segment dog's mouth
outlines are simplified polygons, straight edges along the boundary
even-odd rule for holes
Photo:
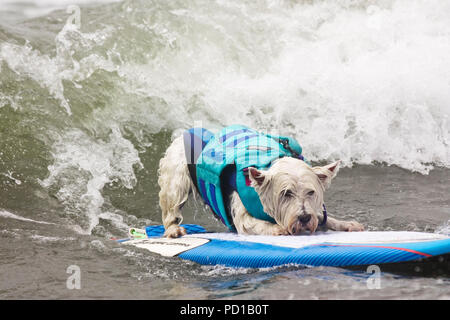
[[[302,232],[309,231],[310,233],[314,233],[317,228],[318,224],[318,220],[316,216],[311,214],[303,214],[299,216],[289,225],[291,226],[287,229],[291,235],[298,235],[302,233]]]

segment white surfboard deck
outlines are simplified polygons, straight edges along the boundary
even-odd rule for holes
[[[223,240],[232,241],[242,241],[260,243],[284,247],[299,248],[317,244],[329,243],[340,244],[350,244],[354,243],[375,244],[398,243],[418,242],[448,239],[449,237],[445,235],[430,233],[402,231],[376,231],[346,232],[328,231],[326,232],[321,232],[305,235],[274,236],[252,235],[243,235],[232,233],[208,233],[185,235],[182,239],[193,237],[198,238]]]
[[[146,249],[152,252],[159,254],[163,256],[172,257],[177,255],[188,250],[192,249],[205,244],[211,240],[206,238],[190,237],[184,237],[176,239],[164,238],[156,238],[136,239],[127,241],[122,243],[128,245],[132,245],[141,248]]]
[[[396,244],[416,242],[424,242],[437,240],[450,239],[445,235],[430,233],[402,231],[374,231],[352,232],[345,232],[327,231],[295,236],[274,236],[252,235],[243,235],[232,233],[201,233],[189,234],[179,238],[174,239],[161,237],[154,237],[128,240],[122,243],[145,249],[163,256],[172,257],[205,244],[212,240],[221,240],[237,242],[249,242],[291,248],[300,248],[320,244],[366,244],[371,245]],[[145,230],[135,229],[139,231],[144,234]]]

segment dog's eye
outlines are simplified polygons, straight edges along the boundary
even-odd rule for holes
[[[286,190],[286,193],[285,191],[284,196],[290,198],[294,196],[294,192],[290,190]]]
[[[313,196],[315,193],[315,191],[313,190],[310,191],[306,194],[309,196]]]

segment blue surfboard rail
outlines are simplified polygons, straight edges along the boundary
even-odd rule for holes
[[[245,241],[236,241],[212,239],[207,243],[179,254],[178,257],[196,262],[203,265],[222,265],[230,267],[262,268],[293,264],[308,266],[322,266],[345,267],[378,264],[386,264],[422,260],[441,255],[450,254],[450,238],[446,239],[425,241],[375,244],[371,243],[327,243],[310,245],[298,248],[284,247],[275,245]],[[161,237],[164,232],[163,226],[151,226],[146,228],[147,236],[152,237]],[[186,229],[188,234],[205,233],[206,231],[203,227],[196,225],[183,225]]]
[[[396,246],[384,246],[357,244],[345,245],[321,244],[297,248],[282,247],[259,243],[219,240],[215,239],[204,245],[185,252],[179,255],[180,258],[187,259],[205,265],[223,265],[231,267],[260,268],[292,264],[311,266],[332,266],[337,267],[378,264],[393,263],[417,260],[432,257],[413,250],[405,250]],[[437,251],[433,249],[437,254],[450,253],[450,239],[427,242],[430,247],[439,247],[444,250]],[[422,243],[409,243],[410,248]]]

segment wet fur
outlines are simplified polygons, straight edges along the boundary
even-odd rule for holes
[[[324,192],[338,172],[340,161],[321,167],[310,167],[299,159],[285,157],[275,161],[267,171],[258,170],[254,168],[249,168],[249,176],[252,184],[259,196],[265,212],[275,219],[276,224],[254,218],[246,210],[237,192],[232,193],[230,201],[231,213],[237,232],[241,234],[274,235],[300,234],[305,231],[315,232],[322,218],[322,209]],[[188,169],[184,149],[183,137],[181,136],[173,141],[160,161],[158,173],[158,183],[160,187],[159,200],[166,237],[179,237],[187,233],[180,225],[183,219],[181,209],[190,194],[200,198],[192,181]],[[362,225],[354,221],[347,222],[328,217],[324,229],[343,231],[360,231],[364,230]]]

